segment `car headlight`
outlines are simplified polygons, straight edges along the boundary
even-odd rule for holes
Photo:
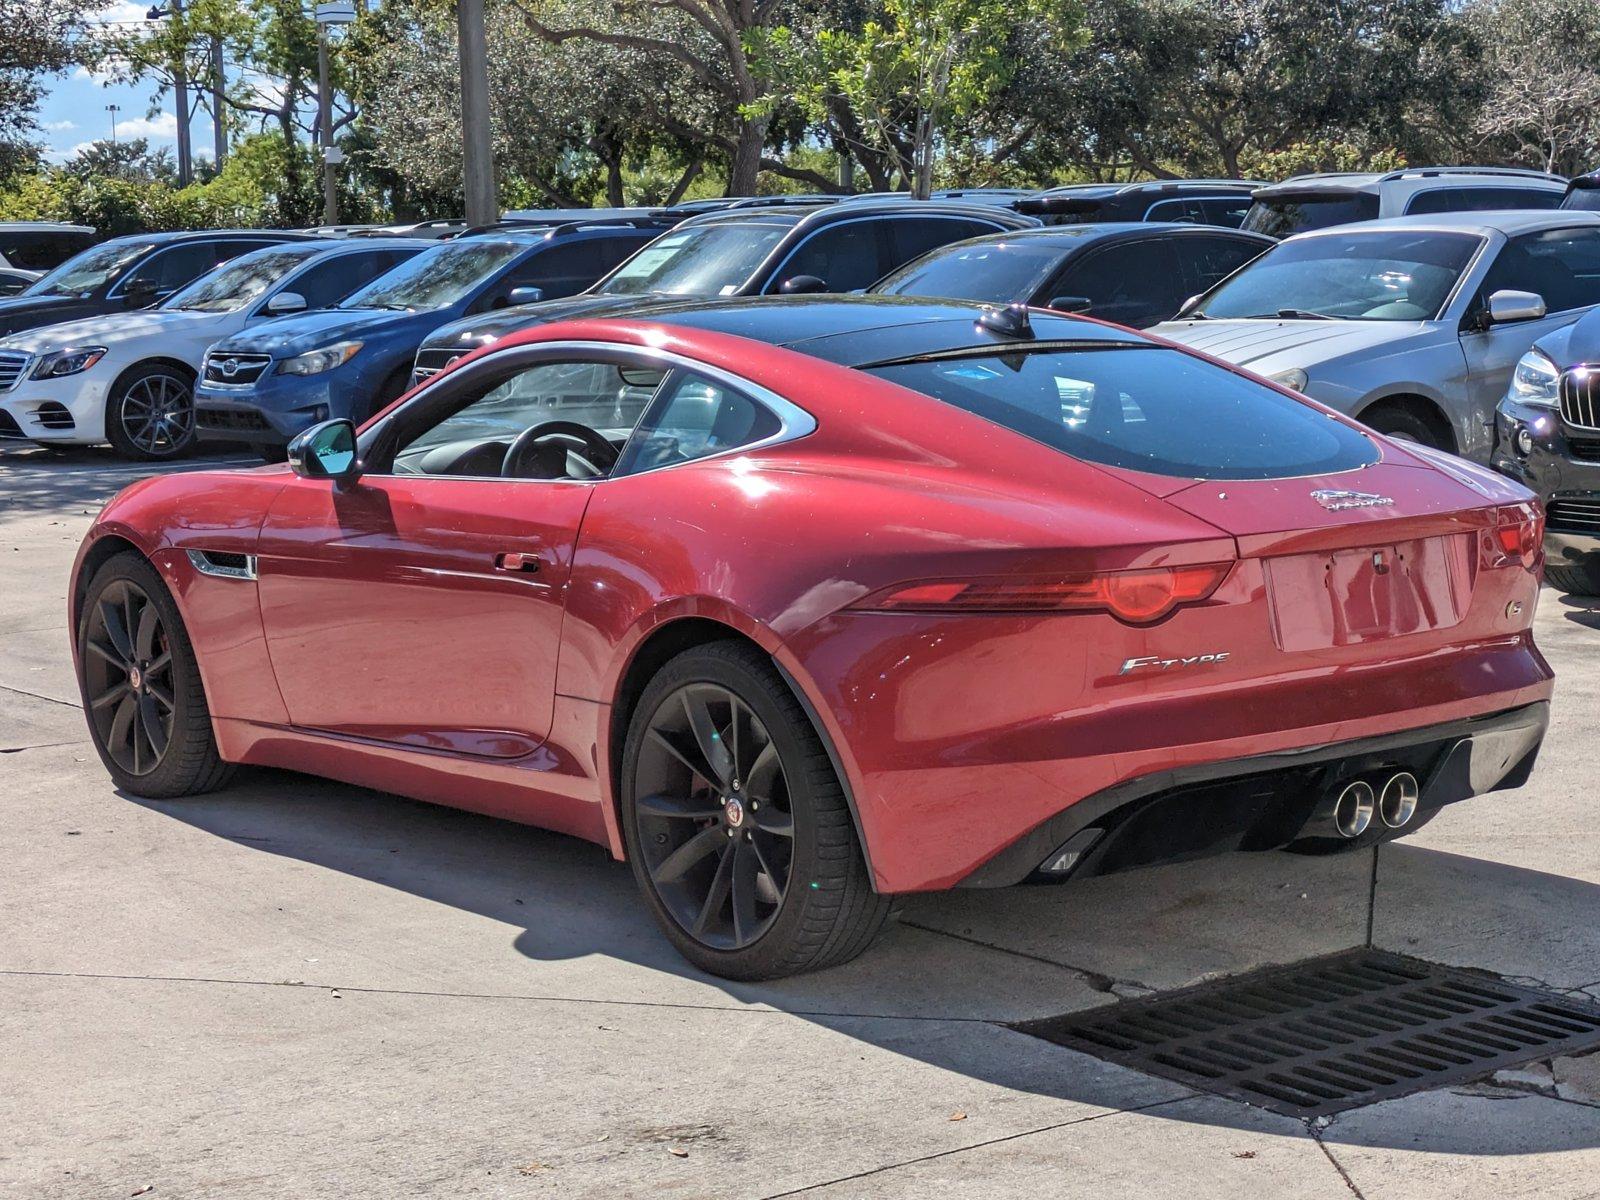
[[[1558,388],[1560,373],[1551,359],[1537,349],[1532,349],[1523,355],[1516,365],[1506,399],[1526,405],[1549,408],[1558,407]]]
[[[85,371],[101,360],[107,352],[106,347],[75,347],[49,353],[42,357],[32,374],[31,378],[41,380],[72,375]]]
[[[312,375],[326,372],[342,365],[355,355],[364,345],[359,341],[344,341],[288,359],[280,363],[277,369],[280,374],[303,375]]]
[[[1298,368],[1293,368],[1271,374],[1267,378],[1276,383],[1296,391],[1304,391],[1308,382],[1308,376],[1305,370]]]

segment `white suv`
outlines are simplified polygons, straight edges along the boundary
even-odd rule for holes
[[[1280,238],[1351,222],[1402,216],[1471,211],[1553,209],[1560,206],[1568,185],[1566,178],[1527,169],[1486,167],[1425,167],[1383,172],[1305,174],[1257,189],[1242,228]]]

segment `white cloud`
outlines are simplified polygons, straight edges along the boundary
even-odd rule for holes
[[[119,118],[116,123],[116,131],[119,139],[146,138],[159,141],[176,139],[177,121],[175,115],[170,112],[164,112],[153,118]]]
[[[61,121],[47,122],[41,128],[51,132],[65,132],[77,129],[78,127],[76,123],[70,120],[59,120]]]

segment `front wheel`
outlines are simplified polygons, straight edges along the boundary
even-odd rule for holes
[[[1550,584],[1566,593],[1583,596],[1600,596],[1600,555],[1589,555],[1581,559],[1564,561],[1559,563],[1546,561],[1545,577]]]
[[[874,893],[842,787],[820,738],[792,693],[764,655],[753,647],[726,641],[688,650],[671,660],[648,685],[633,715],[625,745],[622,778],[623,831],[634,875],[657,921],[673,945],[694,965],[713,974],[742,981],[777,978],[844,963],[863,952],[891,915],[892,899]]]
[[[93,745],[119,788],[139,796],[160,799],[196,794],[221,787],[233,770],[219,756],[195,655],[178,611],[159,574],[144,557],[130,551],[112,557],[95,572],[86,595],[77,633],[79,684]]]
[[[160,363],[149,363],[127,372],[113,384],[107,399],[106,426],[107,439],[122,457],[146,461],[163,461],[182,457],[194,448],[196,437],[192,381],[178,368]]]

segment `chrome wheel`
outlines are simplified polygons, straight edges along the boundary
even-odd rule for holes
[[[635,807],[645,870],[651,886],[673,919],[699,943],[721,950],[739,950],[765,935],[782,907],[791,883],[795,830],[787,778],[777,748],[763,723],[738,695],[721,685],[695,682],[669,693],[655,709],[640,747],[634,781]]]
[[[172,739],[175,703],[172,675],[173,658],[166,628],[153,599],[135,583],[119,578],[103,589],[88,615],[84,643],[84,687],[90,718],[100,741],[117,766],[134,776],[147,775],[159,766]]]
[[[121,399],[117,418],[127,442],[140,451],[153,457],[167,457],[185,448],[194,435],[194,411],[192,389],[185,379],[165,373],[143,375],[129,385]]]

